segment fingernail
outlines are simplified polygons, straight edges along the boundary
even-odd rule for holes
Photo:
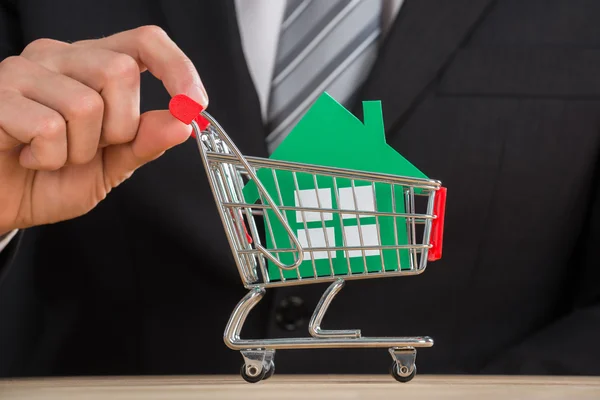
[[[205,110],[208,105],[208,97],[206,92],[204,88],[200,86],[195,85],[190,88],[188,95],[190,97],[197,102],[202,105]]]

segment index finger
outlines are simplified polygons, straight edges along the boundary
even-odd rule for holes
[[[139,64],[141,72],[147,69],[154,76],[161,81],[171,96],[179,94],[186,94],[206,108],[208,104],[208,97],[199,75],[191,60],[183,52],[169,37],[164,30],[157,26],[144,26],[142,27],[117,33],[107,37],[95,40],[87,40],[74,43],[76,45],[83,45],[102,48],[129,55]]]

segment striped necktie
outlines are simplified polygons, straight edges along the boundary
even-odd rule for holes
[[[271,153],[301,118],[317,98],[325,91],[345,106],[351,104],[353,97],[366,78],[377,56],[378,40],[381,33],[381,0],[287,0],[286,7],[280,33],[267,112],[267,144]]]

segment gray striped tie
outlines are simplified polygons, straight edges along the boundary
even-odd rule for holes
[[[381,32],[381,0],[288,0],[280,34],[267,113],[268,123],[267,144],[271,152],[277,147],[322,92],[326,91],[343,105],[349,104],[353,96],[366,78],[376,58],[379,37]]]

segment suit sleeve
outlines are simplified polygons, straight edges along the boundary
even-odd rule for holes
[[[14,263],[14,259],[16,258],[16,254],[21,240],[22,235],[22,231],[17,231],[13,238],[8,242],[6,246],[0,253],[0,291],[2,291],[2,285],[5,279]]]
[[[0,61],[1,61],[10,56],[19,54],[23,46],[18,16],[16,8],[16,0],[0,0]]]
[[[595,179],[594,196],[591,200],[586,226],[581,235],[581,239],[573,257],[574,261],[571,267],[572,290],[564,292],[564,300],[570,303],[569,311],[554,322],[526,338],[520,343],[500,354],[482,372],[488,374],[575,375],[600,375],[600,221],[600,179]]]

